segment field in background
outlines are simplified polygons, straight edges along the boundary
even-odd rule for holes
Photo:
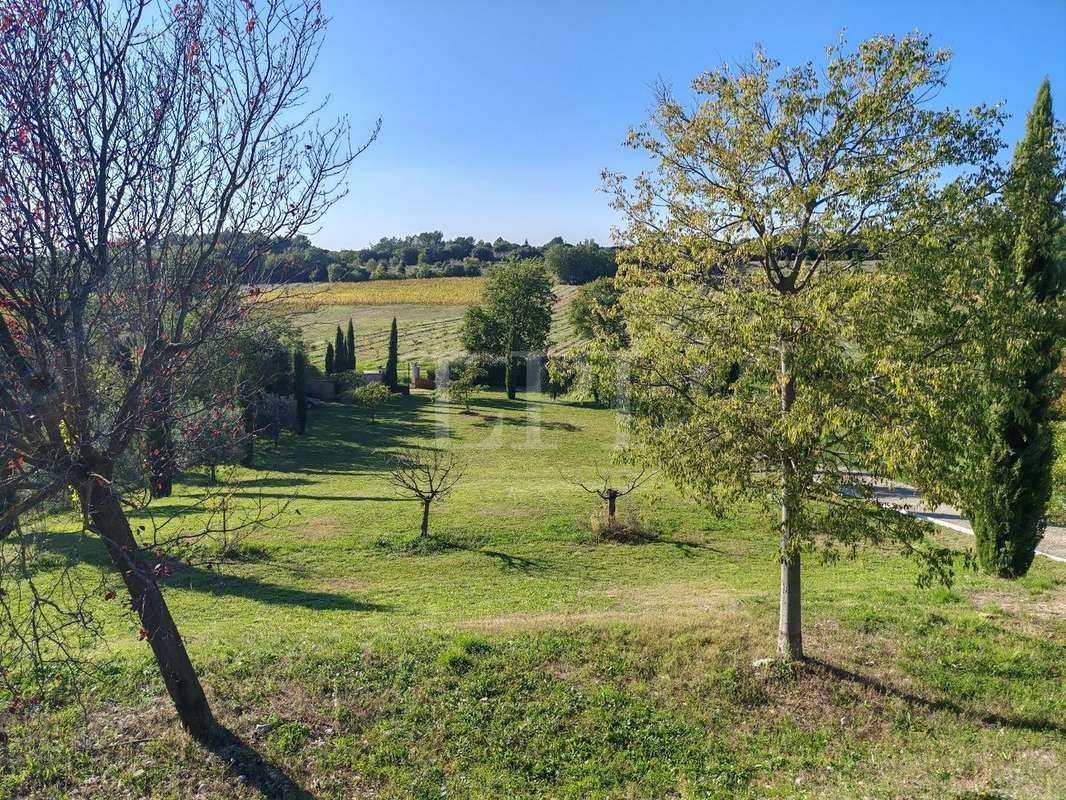
[[[405,375],[402,365],[412,361],[430,364],[460,355],[462,320],[467,307],[478,302],[484,278],[440,278],[333,284],[325,287],[317,284],[299,286],[286,290],[294,300],[297,323],[302,331],[313,363],[322,367],[326,342],[332,342],[337,325],[346,330],[348,319],[352,318],[356,333],[357,364],[361,368],[380,366],[386,359],[389,329],[394,316],[398,322],[401,375]],[[558,284],[555,288],[557,301],[553,314],[551,352],[567,352],[579,340],[568,319],[568,305],[579,287]]]

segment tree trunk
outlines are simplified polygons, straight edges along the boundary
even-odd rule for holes
[[[506,390],[508,399],[512,400],[516,399],[516,388],[514,362],[514,352],[515,338],[512,332],[508,334],[508,343],[505,366],[505,378]]]
[[[615,519],[616,509],[616,495],[613,493],[608,493],[608,521],[613,523]]]
[[[423,501],[423,513],[421,527],[421,534],[423,538],[428,536],[430,507],[431,502],[428,498]]]
[[[796,503],[792,464],[788,454],[783,448],[781,456],[782,485],[781,506],[781,579],[779,608],[778,653],[789,660],[801,660],[803,656],[801,618],[801,567],[799,550],[792,538],[793,509]],[[782,417],[786,419],[794,402],[795,388],[792,372],[792,357],[789,343],[782,340],[780,347],[781,358],[779,372]]]
[[[203,742],[211,742],[221,734],[221,728],[214,718],[199,680],[189,658],[184,644],[149,566],[141,556],[127,519],[117,498],[112,494],[109,485],[94,481],[89,494],[89,516],[95,529],[106,543],[113,562],[121,574],[141,623],[142,632],[152,649],[168,692],[173,701],[182,725],[192,736]]]

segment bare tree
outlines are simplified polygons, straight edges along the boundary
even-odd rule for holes
[[[400,492],[422,501],[423,509],[420,535],[427,538],[429,530],[429,515],[432,502],[443,502],[463,477],[460,463],[452,452],[436,449],[413,448],[404,453],[389,457],[389,480]]]
[[[583,482],[576,480],[572,482],[588,493],[597,496],[607,504],[607,524],[612,527],[616,521],[616,504],[618,499],[629,495],[653,477],[655,473],[650,473],[643,468],[639,473],[627,480],[623,480],[619,483],[615,483],[609,473],[602,471],[596,472],[601,485],[587,485]]]
[[[306,84],[321,45],[325,23],[316,0],[212,0],[172,5],[140,0],[34,3],[0,0],[0,137],[0,410],[0,528],[16,554],[31,517],[73,498],[87,534],[101,538],[121,578],[184,728],[203,741],[221,734],[158,584],[162,570],[151,564],[126,515],[141,502],[129,487],[144,485],[143,463],[129,464],[135,443],[159,425],[163,403],[203,408],[233,404],[242,394],[224,354],[237,331],[256,326],[271,295],[248,282],[270,282],[260,269],[261,255],[274,237],[288,237],[317,220],[343,192],[346,168],[362,148],[352,151],[345,120],[319,128]],[[0,594],[6,626],[0,646],[2,675],[36,675],[42,686],[60,665],[75,662],[68,631],[93,629],[90,599],[95,588],[61,580],[36,586],[32,572],[6,556],[0,562]],[[15,696],[30,696],[27,687],[8,683]]]

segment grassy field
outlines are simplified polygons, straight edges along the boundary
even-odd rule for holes
[[[297,321],[302,330],[312,358],[321,366],[326,344],[332,340],[338,324],[345,330],[350,317],[356,332],[358,365],[368,368],[380,366],[386,358],[389,328],[394,317],[398,319],[400,362],[418,361],[428,365],[462,354],[461,338],[462,318],[467,306],[477,302],[484,283],[483,278],[436,278],[332,284],[326,287],[316,284],[286,290],[297,299]],[[553,314],[551,352],[565,352],[576,343],[577,337],[567,317],[567,307],[578,287],[559,285],[555,290],[558,299]]]
[[[952,589],[918,590],[914,566],[889,550],[868,551],[860,561],[805,565],[806,665],[752,664],[774,652],[777,576],[772,519],[756,509],[716,519],[662,485],[650,484],[625,502],[656,534],[640,544],[601,542],[588,531],[594,501],[571,483],[606,465],[619,434],[614,412],[533,397],[509,402],[494,394],[482,395],[470,416],[419,393],[393,402],[374,426],[348,405],[314,409],[308,436],[261,448],[262,472],[245,474],[239,493],[275,499],[299,495],[276,526],[256,534],[247,560],[218,572],[182,567],[168,579],[167,596],[218,713],[248,747],[209,753],[180,734],[137,629],[116,603],[98,602],[111,636],[102,674],[87,701],[88,726],[76,704],[8,720],[0,797],[211,798],[290,796],[325,798],[1047,798],[1060,796],[1066,765],[1066,566],[1039,559],[1026,579],[1008,583],[964,572]],[[415,443],[454,448],[467,465],[465,481],[431,519],[441,549],[410,552],[419,507],[395,497],[385,479],[380,452]],[[57,533],[37,557],[44,571],[78,556],[103,567],[105,553],[92,541]],[[238,758],[243,776],[225,764]],[[178,495],[197,491],[192,479]]]

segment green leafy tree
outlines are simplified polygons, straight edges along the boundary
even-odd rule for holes
[[[332,375],[335,370],[335,361],[334,348],[332,343],[327,343],[324,367],[326,375]]]
[[[854,552],[861,541],[891,542],[924,561],[923,580],[951,578],[950,553],[927,542],[923,523],[870,502],[871,489],[859,473],[870,436],[882,425],[882,386],[870,378],[865,348],[870,310],[887,301],[885,281],[863,261],[906,227],[909,210],[944,168],[953,168],[981,149],[987,120],[928,109],[925,103],[943,83],[949,56],[917,34],[901,38],[878,36],[847,52],[843,43],[828,48],[824,68],[808,64],[784,70],[759,50],[748,65],[715,68],[692,81],[697,104],[689,108],[661,86],[651,123],[630,133],[628,143],[652,157],[656,169],[631,184],[620,176],[606,176],[617,206],[629,221],[619,279],[629,335],[633,458],[653,463],[685,491],[716,510],[739,501],[758,501],[779,510],[781,579],[778,651],[785,658],[802,658],[801,553],[818,547],[829,556]]]
[[[384,371],[383,382],[389,389],[395,391],[398,386],[398,328],[395,316],[392,320],[388,344],[387,358]]]
[[[355,334],[352,320],[350,317],[348,325],[346,341],[346,351],[348,359],[347,369],[354,371],[356,368]]]
[[[388,387],[379,383],[372,383],[357,388],[353,393],[355,400],[369,413],[371,425],[376,423],[376,415],[379,408],[389,400],[391,393]]]
[[[568,308],[569,319],[575,331],[584,339],[600,339],[608,341],[621,348],[629,345],[620,304],[620,293],[612,277],[599,277],[582,286],[574,295]]]
[[[503,357],[505,361],[505,379],[508,399],[516,398],[515,354],[520,351],[540,351],[546,348],[550,331],[553,304],[555,300],[550,279],[541,264],[526,261],[502,264],[494,269],[484,290],[481,304],[468,309],[464,318],[463,347],[470,353]]]
[[[306,357],[302,349],[298,348],[293,352],[293,390],[296,407],[296,431],[300,436],[306,433],[307,410],[306,385]]]
[[[465,363],[457,376],[449,379],[444,392],[450,402],[464,406],[464,412],[469,412],[471,408],[471,402],[475,394],[486,387],[480,382],[486,379],[486,372],[484,364],[478,359],[472,358]]]
[[[583,284],[601,277],[609,277],[614,275],[616,271],[615,257],[612,250],[601,247],[590,240],[573,246],[560,243],[552,244],[545,250],[544,257],[547,268],[556,275],[562,284]]]

